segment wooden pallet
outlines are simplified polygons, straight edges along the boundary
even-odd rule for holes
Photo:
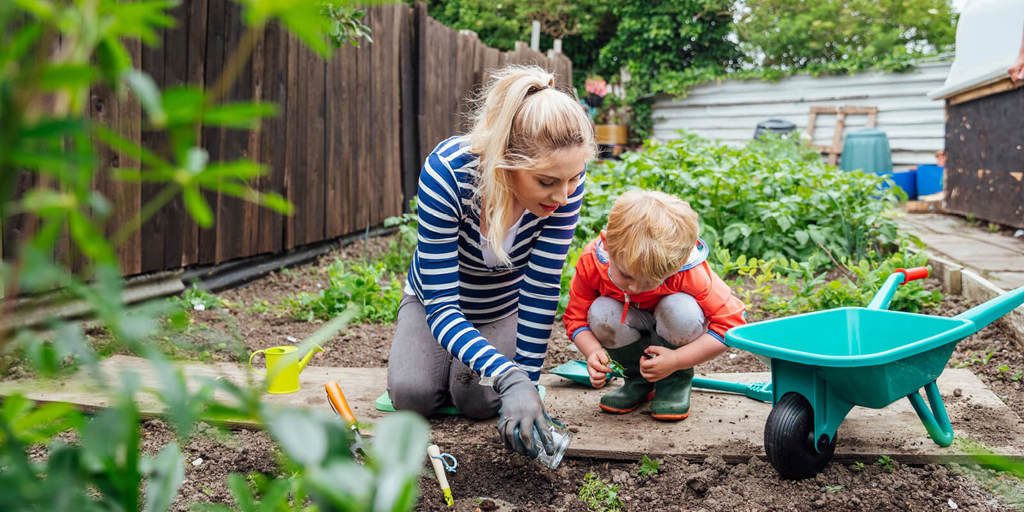
[[[842,152],[842,138],[847,115],[868,115],[867,128],[875,128],[877,120],[878,108],[874,106],[852,106],[848,105],[838,106],[822,106],[810,106],[808,126],[808,134],[812,142],[811,146],[817,149],[820,153],[829,155],[828,164],[837,165],[838,159]],[[837,119],[831,146],[813,144],[816,123],[818,115],[836,115]]]

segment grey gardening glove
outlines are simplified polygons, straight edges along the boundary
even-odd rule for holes
[[[540,447],[536,446],[531,432],[536,429],[547,453],[554,454],[554,446],[547,426],[543,403],[535,386],[523,370],[513,369],[495,379],[493,387],[500,397],[501,405],[498,427],[499,434],[506,447],[529,457],[534,457],[538,454]],[[518,426],[518,437],[516,430]]]

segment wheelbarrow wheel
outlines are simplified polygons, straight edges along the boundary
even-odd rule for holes
[[[820,472],[833,456],[836,444],[834,437],[820,453],[814,448],[814,415],[812,407],[802,395],[791,392],[783,396],[770,412],[765,426],[764,441],[767,457],[774,468],[785,479],[798,480],[813,476]]]

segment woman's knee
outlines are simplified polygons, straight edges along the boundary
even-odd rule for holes
[[[641,336],[641,332],[626,323],[622,322],[623,303],[610,297],[603,296],[598,298],[591,304],[588,314],[588,324],[593,334],[604,347],[611,348],[619,348],[636,342]]]
[[[693,341],[706,331],[705,317],[700,306],[692,296],[684,293],[677,293],[663,297],[655,308],[656,333],[670,344],[680,346]]]
[[[445,395],[445,390],[432,385],[427,381],[403,378],[393,378],[389,372],[389,380],[388,391],[392,404],[396,410],[407,410],[415,412],[424,417],[430,417],[443,403]]]

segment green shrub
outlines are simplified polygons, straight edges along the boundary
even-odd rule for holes
[[[353,321],[369,321],[375,323],[386,323],[395,321],[397,313],[397,307],[402,295],[402,283],[397,275],[388,273],[384,262],[378,261],[366,264],[354,264],[336,260],[328,270],[329,276],[329,284],[327,288],[317,293],[302,292],[292,298],[285,298],[282,303],[294,319],[309,321],[329,319],[347,310],[352,306],[358,306],[361,312]]]
[[[712,247],[728,249],[734,253],[765,259],[781,257],[809,260],[817,253],[828,252],[835,258],[863,258],[872,250],[880,251],[898,240],[897,223],[884,213],[898,201],[897,193],[891,188],[879,191],[883,178],[857,171],[846,172],[809,158],[805,151],[788,141],[759,142],[744,148],[734,148],[684,132],[680,139],[664,143],[651,143],[644,150],[625,154],[622,160],[595,167],[588,176],[588,189],[575,242],[580,246],[596,236],[607,221],[607,213],[616,197],[629,188],[658,190],[675,195],[689,202],[701,218],[701,235]]]
[[[386,272],[405,275],[409,267],[418,239],[417,203],[414,198],[410,203],[410,212],[399,216],[386,218],[384,223],[385,227],[392,227],[397,226],[397,232],[390,242],[387,250],[378,260],[384,264]]]

